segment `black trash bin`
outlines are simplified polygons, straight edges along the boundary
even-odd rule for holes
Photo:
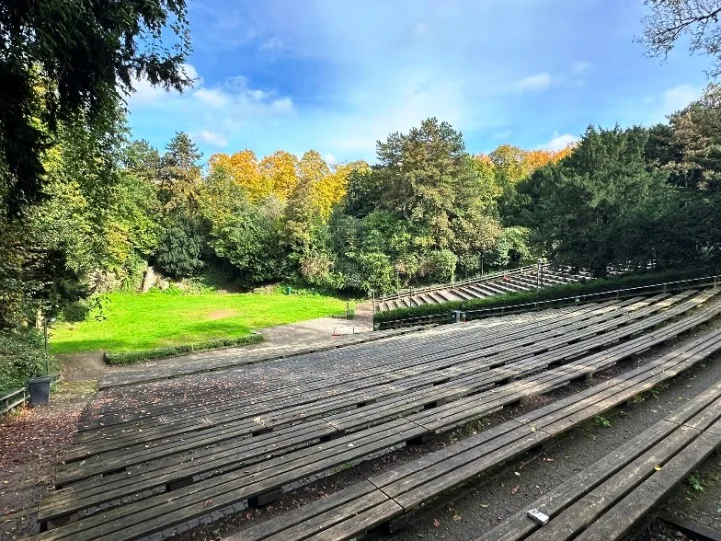
[[[28,380],[28,384],[30,395],[30,403],[33,405],[46,405],[49,401],[51,377],[36,377]]]

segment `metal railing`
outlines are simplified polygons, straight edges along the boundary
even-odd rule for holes
[[[7,414],[16,408],[26,403],[30,398],[30,394],[27,385],[25,387],[12,391],[4,396],[0,397],[0,416]],[[60,374],[55,375],[50,375],[51,381],[51,390],[62,379]]]
[[[487,317],[502,316],[531,311],[606,300],[618,300],[640,295],[649,295],[657,293],[670,293],[693,289],[699,289],[721,287],[721,275],[708,276],[625,288],[559,298],[518,304],[504,305],[497,307],[472,310],[459,310],[380,322],[376,324],[379,330],[383,329],[403,327],[411,325],[452,323],[454,319],[454,312],[460,312],[460,321],[470,321]]]

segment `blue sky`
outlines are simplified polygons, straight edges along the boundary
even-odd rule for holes
[[[331,161],[374,160],[376,141],[395,131],[406,131],[431,115],[448,121],[464,133],[467,148],[471,153],[486,152],[505,142],[527,148],[557,148],[577,138],[589,124],[605,126],[657,123],[698,96],[706,82],[707,58],[690,56],[682,45],[665,62],[645,56],[634,38],[642,33],[641,19],[647,10],[639,0],[189,0],[189,14],[193,50],[186,71],[198,79],[193,89],[181,95],[167,93],[140,81],[129,103],[132,134],[162,148],[177,130],[189,132],[207,157],[216,152],[234,152],[248,147],[261,157],[280,149],[300,154],[312,147]]]

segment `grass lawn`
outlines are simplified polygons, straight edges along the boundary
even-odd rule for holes
[[[51,353],[60,354],[93,351],[123,352],[170,346],[176,346],[219,339],[239,337],[250,334],[249,330],[305,320],[343,312],[345,308],[345,301],[334,297],[273,294],[172,294],[160,292],[142,293],[113,293],[108,295],[103,310],[105,320],[99,321],[91,315],[87,320],[79,323],[58,323],[52,327],[50,338]]]

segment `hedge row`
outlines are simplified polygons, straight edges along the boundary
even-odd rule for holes
[[[537,293],[535,289],[521,292],[503,294],[479,299],[460,301],[452,301],[435,304],[427,304],[415,307],[402,308],[376,313],[374,321],[380,324],[419,317],[443,315],[453,310],[465,311],[496,308],[536,302],[560,299],[568,297],[598,293],[694,278],[717,274],[720,269],[703,267],[690,269],[640,272],[612,278],[589,280],[573,283],[563,284],[542,288]]]
[[[127,352],[115,353],[105,353],[105,363],[112,365],[124,365],[147,360],[170,357],[196,352],[220,348],[224,347],[248,345],[263,342],[265,338],[260,334],[253,334],[238,338],[224,339],[179,346]]]

